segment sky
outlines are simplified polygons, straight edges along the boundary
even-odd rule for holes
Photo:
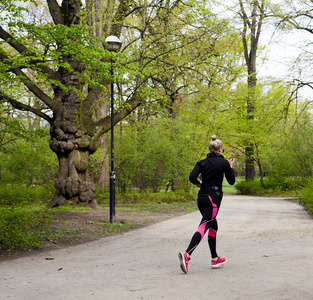
[[[294,30],[287,32],[278,31],[274,29],[274,26],[263,24],[260,38],[259,45],[265,47],[265,51],[259,51],[257,59],[257,78],[261,79],[265,79],[269,77],[286,81],[290,81],[298,76],[297,71],[300,71],[294,65],[294,63],[301,54],[303,54],[303,50],[308,42],[313,42],[313,35],[303,30]],[[240,8],[236,8],[232,13],[223,6],[217,5],[212,9],[219,15],[228,18],[234,18],[235,12]],[[302,64],[301,75],[303,80],[313,81],[311,70],[312,66],[308,64]],[[311,98],[313,101],[313,90],[309,88],[303,88],[299,94],[304,98]],[[224,5],[231,7],[235,5],[238,6],[238,0],[223,0]],[[281,3],[281,0],[271,0],[271,4],[276,3]],[[311,54],[313,51],[312,46],[311,48]]]
[[[292,80],[294,78],[298,78],[298,68],[294,64],[298,57],[303,54],[303,50],[305,49],[305,45],[310,41],[312,41],[313,35],[301,30],[293,30],[293,31],[285,34],[277,33],[272,36],[272,32],[268,31],[263,33],[260,40],[261,45],[267,45],[263,56],[267,60],[263,62],[261,58],[259,58],[258,78],[264,78],[271,76],[278,79],[282,79],[288,81]],[[313,81],[311,71],[312,67],[309,65],[302,64],[301,75],[303,80]],[[302,97],[313,99],[313,91],[309,88],[304,88],[299,92]]]

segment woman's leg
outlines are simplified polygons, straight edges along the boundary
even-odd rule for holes
[[[211,243],[209,239],[209,244],[211,252],[211,256],[216,254],[215,247],[216,249],[216,238],[217,224],[216,217],[219,209],[221,198],[213,197],[216,199],[212,199],[212,196],[205,195],[207,196],[199,196],[198,201],[198,206],[200,211],[202,215],[202,219],[199,226],[197,230],[194,234],[186,251],[190,255],[200,243],[207,230],[210,228],[209,232]]]
[[[216,236],[218,228],[217,220],[215,218],[212,222],[208,232],[208,242],[211,254],[212,259],[218,257],[216,250]]]

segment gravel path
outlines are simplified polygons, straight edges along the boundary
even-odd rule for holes
[[[217,250],[220,256],[226,256],[228,261],[221,269],[212,269],[209,264],[210,256],[206,239],[203,240],[193,254],[189,267],[189,272],[186,276],[180,269],[177,253],[185,250],[200,220],[200,214],[196,212],[125,233],[105,238],[94,242],[24,258],[0,263],[0,299],[21,300],[50,300],[128,299],[205,300],[209,299],[226,300],[241,299],[239,300],[313,299],[313,221],[305,212],[301,206],[280,198],[271,198],[225,195],[218,218],[219,226]]]

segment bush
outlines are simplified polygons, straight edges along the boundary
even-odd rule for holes
[[[288,176],[290,177],[279,178],[279,180],[274,177],[265,177],[263,180],[264,186],[263,188],[259,179],[245,181],[245,179],[235,184],[235,188],[239,194],[250,195],[257,195],[286,194],[297,195],[299,192],[299,187],[304,186],[304,180],[298,177],[294,176]]]
[[[0,210],[0,248],[5,249],[21,248],[30,247],[40,248],[43,244],[47,233],[45,228],[45,224],[49,224],[52,220],[52,216],[45,211],[35,211],[23,210],[19,208],[13,207],[8,209],[2,208]]]
[[[116,196],[116,200],[118,204],[136,204],[140,203],[144,204],[153,203],[174,203],[185,202],[194,200],[195,196],[187,192],[181,191],[175,192],[169,191],[171,192],[155,192],[157,193],[146,191],[141,192],[134,190],[130,190],[123,194],[117,193]],[[103,190],[99,189],[96,195],[96,199],[98,203],[104,205],[109,203],[109,197],[110,197],[109,193]]]
[[[305,186],[305,182],[308,180],[304,177],[296,176],[269,176],[271,177],[266,177],[264,181],[265,185],[266,188],[270,188],[284,192],[289,191],[293,191],[298,190],[304,186]]]
[[[235,184],[235,188],[238,192],[239,194],[248,195],[255,195],[264,193],[264,190],[259,180],[241,180],[241,181]]]
[[[53,192],[53,188],[49,189],[45,187],[39,186],[28,187],[21,185],[0,185],[0,206],[6,205],[11,206],[19,206],[37,204],[41,204],[47,201],[52,198]]]
[[[305,188],[301,189],[300,194],[301,192],[302,197],[300,198],[301,200],[301,202],[312,215],[313,211],[313,180],[311,180],[306,186]]]
[[[6,153],[0,153],[0,161],[1,183],[16,183],[30,186],[34,184],[39,185],[47,185],[45,186],[53,185],[58,175],[58,163],[57,156],[49,150],[48,137],[40,138],[38,137],[35,141],[19,142],[10,148],[10,150]]]

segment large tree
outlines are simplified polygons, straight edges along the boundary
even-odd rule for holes
[[[94,108],[105,91],[105,83],[109,75],[110,64],[107,58],[111,55],[102,47],[97,47],[98,43],[88,35],[88,30],[81,20],[81,1],[63,1],[61,7],[57,1],[47,1],[53,22],[40,27],[35,24],[2,18],[0,33],[2,44],[0,55],[2,84],[0,94],[1,99],[5,100],[17,109],[29,111],[42,118],[50,124],[50,147],[57,155],[59,162],[59,176],[55,185],[56,191],[50,206],[61,205],[67,202],[82,203],[94,208],[98,206],[95,200],[96,187],[88,174],[88,167],[89,155],[97,151],[97,141],[102,134],[110,129],[110,116],[95,118]],[[121,120],[140,104],[141,99],[138,93],[133,93],[116,114],[115,118],[116,122]],[[45,104],[44,108],[38,109],[35,105],[25,104],[23,94],[13,92],[13,86],[24,86],[24,90],[30,93]],[[18,9],[9,2],[2,2],[2,9],[12,13],[9,17],[14,17],[13,13]]]
[[[28,111],[48,122],[50,126],[50,147],[57,155],[59,162],[59,175],[55,185],[57,190],[49,206],[57,206],[66,203],[81,203],[94,208],[98,207],[95,198],[96,185],[88,174],[89,157],[97,150],[99,138],[110,129],[110,115],[106,112],[98,112],[104,107],[98,104],[108,96],[107,89],[109,81],[118,81],[119,97],[115,104],[114,120],[116,124],[142,104],[158,102],[167,105],[178,99],[177,92],[189,93],[192,88],[202,89],[191,78],[200,77],[208,84],[212,84],[209,69],[216,59],[220,61],[226,49],[218,49],[217,45],[220,38],[225,40],[230,31],[225,30],[226,23],[219,20],[198,2],[167,1],[165,6],[162,1],[148,1],[143,4],[128,0],[112,1],[98,1],[86,11],[79,0],[63,0],[60,6],[60,1],[46,0],[52,21],[38,26],[21,7],[17,7],[8,0],[1,2],[0,9],[6,12],[1,14],[0,39],[0,74],[1,80],[0,99],[9,103],[16,109]],[[107,34],[122,37],[124,45],[120,55],[107,51],[103,41],[104,35],[100,29]],[[95,20],[94,12],[100,7],[106,17]],[[111,57],[117,62],[114,64],[115,76],[110,76]],[[30,103],[24,100],[30,94],[33,99]],[[36,101],[40,101],[42,106],[35,105]]]
[[[247,120],[251,127],[254,127],[253,122],[255,114],[255,102],[256,92],[255,92],[257,81],[257,65],[256,63],[258,46],[265,14],[264,12],[265,6],[265,0],[259,0],[247,1],[239,0],[240,8],[239,14],[243,25],[241,34],[244,47],[244,56],[247,68],[247,74],[248,92],[246,104],[247,112]],[[254,158],[255,146],[253,142],[253,135],[246,142],[245,152],[246,158],[246,179],[254,179]]]

